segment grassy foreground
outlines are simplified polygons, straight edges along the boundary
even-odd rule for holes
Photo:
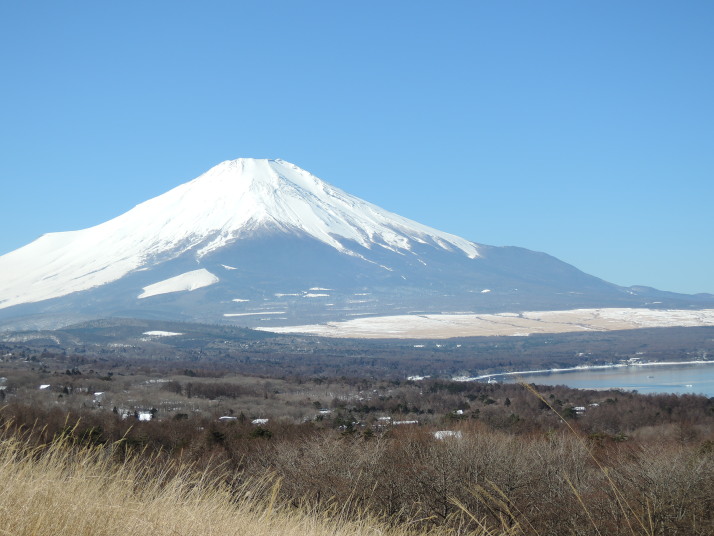
[[[698,438],[684,426],[669,438],[662,427],[650,431],[656,438],[611,442],[585,435],[566,422],[568,430],[517,437],[474,423],[462,424],[456,437],[437,441],[430,430],[417,427],[391,431],[383,437],[360,437],[323,431],[281,438],[228,437],[241,431],[237,425],[204,431],[204,445],[169,452],[125,439],[96,443],[98,437],[79,423],[50,432],[46,426],[34,433],[10,420],[0,427],[0,535],[34,536],[171,535],[362,535],[407,536],[428,534],[490,536],[654,536],[714,534],[714,440]],[[224,430],[218,441],[213,432]]]
[[[192,473],[188,468],[173,465],[157,470],[137,461],[115,462],[107,449],[77,449],[61,441],[39,448],[31,448],[24,440],[5,432],[0,439],[0,534],[16,536],[79,536],[150,535],[154,536],[267,535],[368,535],[401,536],[427,533],[408,528],[389,527],[381,521],[367,517],[356,521],[343,519],[339,512],[306,512],[276,504],[274,491],[269,484],[257,482],[237,490],[209,475]]]

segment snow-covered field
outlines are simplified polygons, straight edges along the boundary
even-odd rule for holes
[[[714,309],[694,310],[663,310],[616,308],[580,309],[564,311],[531,311],[519,313],[481,314],[442,314],[386,316],[357,318],[345,321],[322,324],[282,327],[258,328],[267,331],[282,333],[303,333],[329,337],[360,338],[442,338],[473,336],[522,336],[538,333],[558,333],[580,331],[605,331],[644,328],[684,326],[714,326]]]

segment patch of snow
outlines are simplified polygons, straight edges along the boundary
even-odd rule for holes
[[[235,313],[226,313],[222,316],[227,317],[235,317],[248,316],[269,315],[273,315],[286,314],[286,311],[263,311],[259,312]]]
[[[220,279],[206,269],[199,269],[188,272],[179,275],[153,284],[143,288],[143,292],[137,297],[141,299],[163,294],[185,291],[191,291],[218,283]]]
[[[45,390],[49,388],[50,386],[50,384],[43,384],[39,386],[40,391],[41,390]]]
[[[305,293],[303,297],[309,298],[326,297],[330,297],[330,295],[329,294],[319,293]]]
[[[238,269],[232,266],[221,264],[222,267],[227,270],[235,270]]]
[[[176,336],[183,335],[183,333],[164,331],[157,330],[153,331],[148,331],[143,333],[143,335],[159,337],[163,337]]]
[[[269,419],[265,418],[256,418],[251,421],[252,424],[257,425],[265,424],[269,422]]]
[[[485,289],[481,290],[481,293],[489,293],[492,291],[489,289]]]

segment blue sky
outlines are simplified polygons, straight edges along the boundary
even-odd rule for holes
[[[44,233],[85,228],[99,223],[200,174],[222,160],[244,157],[283,158],[339,187],[401,215],[484,244],[520,246],[553,254],[587,272],[621,285],[642,284],[680,292],[714,292],[714,2],[598,1],[341,2],[129,1],[117,2],[0,2],[0,177],[2,208],[0,255],[28,243]]]

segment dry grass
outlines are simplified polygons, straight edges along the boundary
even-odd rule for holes
[[[283,506],[276,502],[277,490],[268,482],[254,482],[237,490],[205,473],[197,474],[185,467],[168,466],[162,469],[150,468],[138,459],[117,463],[110,449],[76,449],[62,440],[33,450],[23,439],[6,432],[0,438],[0,534],[16,536],[70,536],[139,535],[163,536],[294,535],[368,535],[403,536],[425,534],[408,527],[390,527],[380,521],[366,516],[356,521],[343,519],[339,512],[306,512]]]
[[[519,438],[472,423],[460,423],[460,439],[437,441],[428,429],[393,430],[388,437],[367,439],[319,433],[309,437],[297,436],[288,441],[244,440],[204,446],[192,453],[194,462],[214,470],[200,472],[168,455],[126,457],[124,441],[91,448],[72,444],[68,438],[83,442],[81,431],[61,431],[65,438],[33,448],[44,434],[21,435],[10,423],[0,433],[0,535],[98,536],[120,534],[185,535],[280,534],[417,536],[422,534],[516,536],[575,534],[582,536],[651,536],[669,534],[714,535],[714,441],[699,444],[605,445],[590,440],[563,418],[563,432]],[[534,396],[558,415],[547,398],[532,390]]]

